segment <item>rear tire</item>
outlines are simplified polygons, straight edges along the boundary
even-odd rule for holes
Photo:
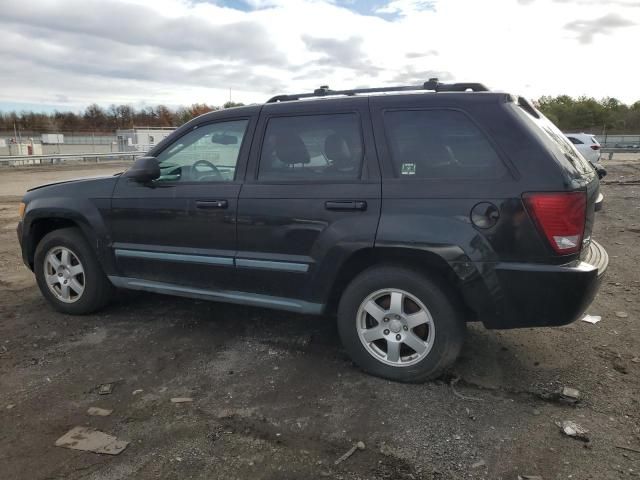
[[[394,266],[376,266],[363,271],[349,284],[341,298],[338,309],[338,329],[343,345],[355,363],[367,372],[377,376],[400,382],[423,382],[437,377],[456,360],[463,344],[466,328],[456,297],[444,281],[406,268]]]
[[[79,315],[93,312],[105,306],[110,298],[114,288],[106,276],[95,254],[81,233],[77,228],[65,228],[52,231],[43,237],[36,247],[34,259],[34,271],[37,283],[42,294],[55,309],[63,313]]]

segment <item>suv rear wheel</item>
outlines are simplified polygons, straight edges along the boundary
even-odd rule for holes
[[[55,309],[63,313],[76,314],[83,314],[90,313],[102,307],[108,303],[112,290],[112,286],[103,271],[95,255],[91,250],[81,233],[76,228],[66,228],[53,231],[44,236],[36,248],[34,260],[34,271],[39,288],[43,295]]]
[[[436,377],[455,360],[459,353],[464,339],[465,326],[462,316],[445,284],[437,279],[405,268],[390,266],[371,267],[359,275],[349,284],[341,299],[338,310],[338,327],[343,344],[355,363],[369,373],[393,380],[407,382],[420,382]]]

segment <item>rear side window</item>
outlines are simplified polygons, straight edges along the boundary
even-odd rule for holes
[[[568,136],[570,137],[566,137],[575,145],[582,144],[584,143],[580,140],[574,137]]]
[[[558,162],[574,177],[579,178],[586,174],[593,174],[593,169],[589,163],[577,150],[573,143],[548,119],[540,112],[536,110],[537,116],[532,115],[528,110],[521,108],[516,109],[517,114],[533,127],[545,142],[549,146]]]
[[[484,135],[472,121],[462,112],[450,110],[408,110],[406,111],[387,111],[384,115],[386,134],[390,149],[396,177],[403,178],[418,178],[485,179],[495,179],[504,175],[506,170],[497,153]]]
[[[262,147],[258,175],[258,180],[273,181],[282,181],[298,180],[302,181],[352,179],[359,178],[363,157],[363,146],[359,116],[353,112],[344,114],[294,116],[290,117],[276,117],[269,120]]]

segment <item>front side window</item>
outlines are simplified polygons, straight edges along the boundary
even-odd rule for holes
[[[234,180],[240,150],[248,122],[248,120],[235,120],[203,125],[196,128],[178,139],[157,157],[160,164],[161,175],[157,181],[162,182],[222,182]]]
[[[291,117],[276,117],[269,120],[262,147],[258,175],[258,180],[274,181],[344,179],[355,179],[360,177],[363,154],[363,148],[359,117],[355,114],[314,115]]]
[[[387,111],[384,115],[386,133],[396,176],[400,178],[427,178],[436,179],[440,178],[461,179],[494,179],[503,176],[506,172],[505,166],[485,136],[471,120],[462,112],[450,110],[410,110],[405,111]]]

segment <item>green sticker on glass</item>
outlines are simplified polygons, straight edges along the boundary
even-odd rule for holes
[[[401,166],[401,174],[404,175],[415,175],[416,171],[415,172],[416,167],[415,163],[403,163]]]

